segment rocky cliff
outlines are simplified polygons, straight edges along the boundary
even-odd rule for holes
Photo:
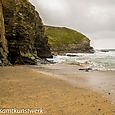
[[[48,35],[48,41],[51,48],[52,53],[56,54],[67,53],[67,52],[70,53],[68,52],[73,53],[93,53],[94,51],[92,47],[90,46],[90,42],[89,38],[88,38],[84,35],[79,32],[76,31],[68,28],[63,27],[59,27],[45,26],[45,33],[47,37]]]
[[[36,63],[34,59],[37,57],[43,58],[50,57],[51,57],[50,49],[49,48],[47,44],[48,41],[44,34],[44,27],[41,19],[37,11],[35,11],[35,7],[27,0],[1,0],[0,3],[0,35],[1,33],[0,40],[0,60],[2,61],[3,65],[5,63],[1,60],[5,60],[7,61],[7,58],[12,64],[19,63],[24,64],[29,63],[34,64]]]
[[[8,64],[7,55],[8,57],[8,52],[7,41],[5,37],[5,30],[4,21],[3,12],[2,1],[0,0],[0,64],[1,66],[3,62],[5,66],[6,65]]]

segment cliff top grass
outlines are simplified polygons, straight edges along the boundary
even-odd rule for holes
[[[55,44],[59,45],[60,43],[60,45],[67,44],[75,44],[81,42],[85,39],[89,39],[87,37],[79,32],[76,31],[65,27],[59,27],[45,26],[45,33],[48,37],[48,41],[50,45],[55,45],[53,44],[57,45]]]

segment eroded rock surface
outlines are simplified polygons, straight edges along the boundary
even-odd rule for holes
[[[50,49],[47,43],[47,38],[44,34],[44,27],[41,19],[38,12],[36,10],[35,12],[35,7],[27,0],[2,0],[1,3],[1,9],[3,9],[3,14],[1,10],[0,19],[1,21],[2,17],[4,18],[4,22],[1,28],[3,29],[5,28],[5,32],[3,34],[5,33],[4,40],[7,41],[8,45],[8,49],[9,53],[7,51],[3,53],[9,54],[7,55],[6,56],[10,62],[10,63],[14,64],[16,63],[25,64],[30,62],[25,61],[25,59],[33,61],[32,63],[37,63],[33,59],[32,57],[38,58],[39,57],[41,58],[52,57],[50,51]],[[3,43],[3,42],[2,40],[2,43],[5,48],[6,46],[7,45]],[[3,39],[3,37],[1,38]],[[1,15],[2,14],[4,15]],[[5,24],[5,27],[4,26]]]

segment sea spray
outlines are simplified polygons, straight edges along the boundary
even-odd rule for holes
[[[115,51],[109,51],[109,50],[106,52],[104,52],[100,50],[96,50],[96,52],[92,54],[88,53],[68,53],[62,56],[58,55],[59,56],[54,56],[53,59],[54,62],[59,63],[64,63],[74,65],[79,65],[83,67],[90,68],[92,68],[94,70],[111,71],[115,71]]]

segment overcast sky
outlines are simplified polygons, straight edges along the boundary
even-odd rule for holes
[[[36,6],[36,10],[39,11],[41,17],[44,23],[44,24],[58,26],[63,26],[72,28],[83,33],[88,37],[90,38],[92,46],[95,48],[115,48],[115,0],[30,0],[33,5]]]

